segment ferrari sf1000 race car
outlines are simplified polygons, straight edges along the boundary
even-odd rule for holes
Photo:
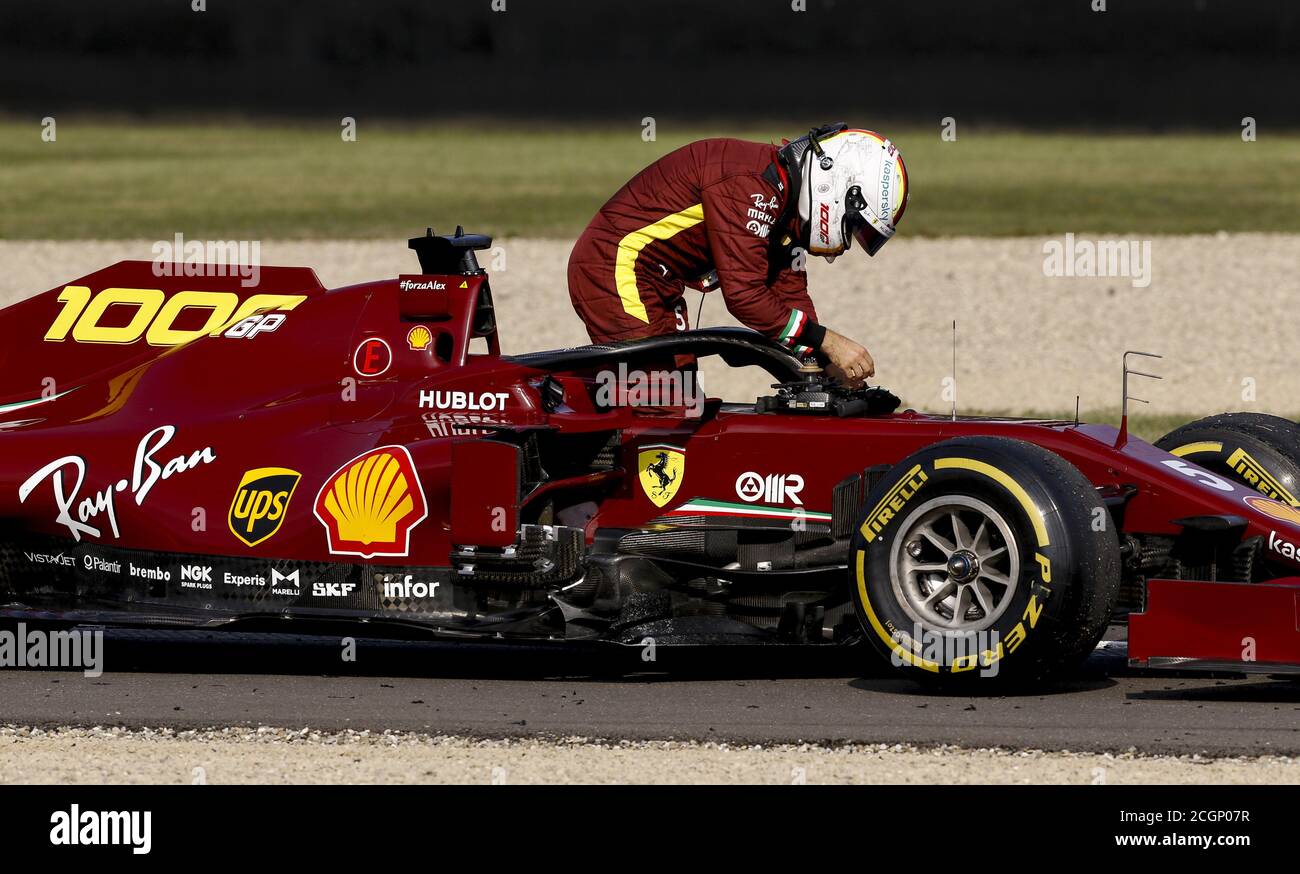
[[[0,594],[4,617],[100,625],[229,628],[274,616],[285,629],[345,622],[442,639],[567,644],[761,644],[812,647],[851,645],[924,682],[1038,682],[1085,659],[1111,623],[1129,623],[1129,657],[1140,664],[1285,672],[1300,662],[1300,427],[1269,415],[1227,414],[1184,426],[1152,446],[1114,427],[1074,422],[918,414],[880,388],[845,390],[784,347],[745,329],[708,329],[615,344],[503,356],[488,278],[474,255],[490,238],[458,233],[412,239],[422,272],[328,291],[308,268],[262,268],[255,283],[144,262],[122,262],[0,311]],[[619,393],[638,372],[683,379],[682,359],[711,357],[771,374],[772,394],[744,404],[659,397],[642,404]]]

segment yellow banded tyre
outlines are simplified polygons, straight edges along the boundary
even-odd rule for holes
[[[1037,682],[1075,667],[1091,652],[1104,633],[1116,599],[1120,575],[1118,539],[1112,519],[1090,482],[1063,458],[1032,444],[1003,438],[977,437],[943,441],[916,452],[889,471],[868,494],[850,549],[850,593],[867,643],[902,673],[924,683],[947,685],[981,684],[990,690]]]
[[[1181,426],[1158,440],[1154,445],[1223,477],[1255,489],[1266,496],[1300,508],[1300,426],[1289,420],[1269,415],[1252,413],[1227,413],[1209,417]]]

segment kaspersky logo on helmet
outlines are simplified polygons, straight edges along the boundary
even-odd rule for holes
[[[886,157],[882,162],[880,185],[880,219],[886,225],[892,227],[893,208],[892,191],[892,186],[895,162]]]
[[[905,166],[897,149],[891,141],[885,139],[882,144],[884,153],[881,160],[880,189],[879,205],[880,211],[879,217],[884,226],[882,232],[892,236],[907,195],[906,186],[907,179]]]

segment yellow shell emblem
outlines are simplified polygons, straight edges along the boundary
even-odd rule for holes
[[[370,451],[349,462],[328,479],[318,495],[315,507],[316,516],[329,533],[330,553],[367,557],[382,556],[406,556],[409,552],[410,530],[427,516],[427,504],[410,453],[402,446],[389,446]]]
[[[1245,502],[1253,508],[1275,519],[1300,527],[1300,510],[1285,503],[1261,496],[1250,495],[1245,498]]]
[[[651,502],[658,507],[662,507],[671,502],[678,492],[684,475],[685,461],[685,450],[681,447],[665,444],[656,444],[643,447],[638,454],[639,481],[642,489]]]
[[[411,329],[406,338],[409,346],[412,351],[422,351],[428,349],[432,341],[432,335],[429,329],[422,324]]]

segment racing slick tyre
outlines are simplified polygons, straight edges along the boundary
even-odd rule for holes
[[[1269,415],[1239,412],[1215,415],[1181,426],[1160,439],[1155,445],[1210,471],[1257,490],[1266,496],[1300,508],[1300,426],[1289,420]]]
[[[920,450],[891,468],[868,493],[850,548],[850,593],[867,641],[902,673],[926,684],[967,687],[979,679],[991,690],[1031,684],[1078,664],[1094,649],[1107,627],[1120,582],[1120,555],[1115,526],[1092,484],[1069,462],[1038,446],[1006,438],[974,437],[946,440]]]

